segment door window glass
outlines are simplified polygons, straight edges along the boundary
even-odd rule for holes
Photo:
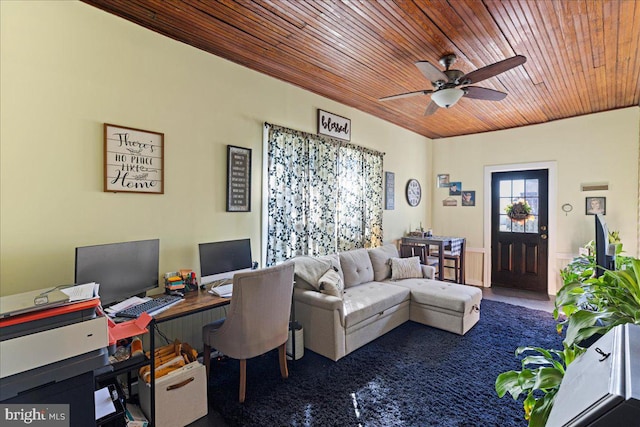
[[[538,179],[517,179],[513,180],[502,180],[499,184],[499,205],[500,213],[499,230],[502,232],[527,233],[538,233],[539,197],[539,183]],[[526,220],[512,220],[506,213],[505,209],[509,204],[518,202],[522,200],[525,201],[531,206],[531,215]]]

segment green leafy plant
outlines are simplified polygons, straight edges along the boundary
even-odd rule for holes
[[[563,350],[547,350],[537,347],[519,347],[516,351],[516,357],[528,351],[539,355],[528,355],[522,359],[522,370],[504,372],[497,377],[495,387],[497,394],[502,398],[507,392],[516,400],[524,395],[523,408],[530,427],[543,427],[550,413],[565,372],[570,363],[587,350],[581,344],[598,334],[604,334],[617,325],[629,323],[640,324],[640,260],[630,257],[622,256],[622,244],[616,231],[609,234],[609,242],[616,244],[615,259],[616,271],[606,271],[597,279],[594,274],[596,266],[594,242],[587,244],[588,254],[574,259],[560,272],[564,284],[556,296],[554,318],[558,321],[557,332],[561,334],[566,326],[566,334],[563,343]]]
[[[532,208],[527,201],[523,199],[520,199],[515,202],[509,204],[505,207],[505,211],[508,217],[513,220],[524,221],[522,220],[534,219],[534,216],[532,214]]]
[[[548,350],[537,347],[518,347],[515,352],[516,358],[526,352],[533,352],[522,359],[522,371],[508,371],[501,374],[496,378],[495,387],[497,394],[501,398],[508,393],[516,400],[525,395],[523,403],[524,417],[529,423],[529,427],[544,427],[552,408],[555,397],[565,373],[566,369],[573,360],[586,350],[576,345],[568,346],[564,345],[563,350]]]
[[[558,320],[563,314],[567,317],[558,323],[558,332],[566,326],[566,335],[564,343],[569,346],[575,343],[579,343],[597,334],[604,334],[617,325],[629,323],[640,324],[640,259],[628,259],[628,268],[614,271],[607,271],[599,278],[588,278],[581,281],[575,280],[565,284],[557,294],[554,313],[554,317]]]

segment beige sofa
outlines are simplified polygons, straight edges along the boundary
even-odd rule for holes
[[[294,305],[296,320],[303,325],[305,347],[335,361],[409,320],[463,335],[479,320],[482,291],[475,287],[434,280],[435,268],[428,266],[413,266],[413,259],[400,259],[396,246],[390,244],[374,249],[359,249],[321,257],[294,257],[295,269]],[[405,276],[415,276],[411,278],[394,279]],[[410,263],[412,268],[404,269]]]

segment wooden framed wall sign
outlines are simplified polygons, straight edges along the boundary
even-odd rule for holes
[[[124,127],[105,123],[104,128],[104,192],[129,192],[153,194],[164,194],[164,134],[145,130]]]
[[[350,119],[343,117],[318,109],[318,123],[317,125],[318,129],[317,134],[323,135],[348,141],[351,139],[351,123]]]
[[[251,149],[228,145],[227,148],[227,206],[226,210],[229,212],[250,212],[251,184]]]

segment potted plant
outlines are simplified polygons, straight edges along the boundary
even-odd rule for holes
[[[529,427],[544,427],[548,418],[565,372],[570,363],[586,350],[576,345],[569,346],[565,345],[562,351],[553,349],[548,350],[537,347],[519,347],[515,353],[517,357],[525,352],[534,352],[539,354],[530,354],[522,359],[522,370],[504,372],[497,377],[495,387],[497,394],[501,398],[508,393],[517,401],[522,395],[526,396],[523,402],[524,416],[529,423]]]
[[[622,246],[618,240],[611,242],[616,244],[616,265],[619,270],[607,271],[599,279],[593,276],[595,265],[594,256],[588,255],[574,259],[561,273],[564,285],[556,296],[554,318],[558,321],[557,330],[560,334],[566,326],[566,335],[563,341],[563,350],[547,350],[536,347],[519,347],[516,351],[516,357],[528,351],[535,351],[540,355],[528,355],[522,361],[522,371],[510,371],[500,374],[496,380],[495,387],[500,398],[508,393],[515,399],[525,395],[523,406],[530,427],[544,426],[552,408],[555,397],[569,364],[585,351],[589,339],[604,334],[617,325],[629,323],[640,324],[640,260],[634,258],[621,256]]]
[[[607,271],[599,278],[588,278],[582,281],[573,281],[565,284],[558,293],[556,297],[556,308],[553,313],[557,321],[563,312],[566,318],[558,323],[559,333],[566,325],[566,336],[564,341],[566,345],[583,342],[596,334],[602,335],[617,325],[628,323],[640,324],[640,260],[636,259],[627,260],[629,268],[613,271]]]

